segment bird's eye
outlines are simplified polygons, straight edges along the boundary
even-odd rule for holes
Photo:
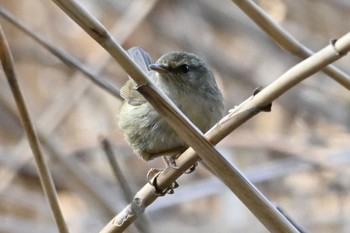
[[[182,73],[188,73],[190,69],[190,68],[187,64],[183,64],[183,65],[178,66],[177,70]]]

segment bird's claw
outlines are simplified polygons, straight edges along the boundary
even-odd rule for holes
[[[159,196],[164,196],[167,194],[172,194],[174,193],[174,189],[175,189],[180,186],[179,185],[176,181],[173,182],[170,187],[168,187],[163,190],[160,188],[157,182],[157,179],[161,173],[162,172],[165,170],[161,169],[157,169],[153,168],[147,173],[147,177],[148,183],[154,187],[154,191],[153,192],[156,196],[161,197]]]
[[[195,171],[196,167],[198,166],[198,162],[196,162],[193,164],[192,165],[185,173],[185,174],[189,174]]]
[[[177,157],[173,156],[169,158],[168,161],[168,166],[176,170],[177,170],[181,169],[177,166],[176,162],[176,158]]]
[[[174,157],[171,157],[169,160],[168,166],[176,170],[180,169],[181,168],[177,166],[176,161]],[[183,173],[188,174],[189,174],[195,171],[196,168],[198,164],[197,162],[195,163],[185,172]]]

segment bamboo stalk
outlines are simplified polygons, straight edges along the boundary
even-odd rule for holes
[[[120,163],[115,157],[115,156],[111,143],[105,138],[104,137],[101,141],[101,145],[107,157],[112,170],[116,178],[121,186],[123,192],[124,198],[127,202],[132,202],[133,198],[133,193],[131,185],[131,183],[128,178],[123,172],[122,167]],[[145,215],[142,215],[138,216],[138,221],[135,222],[135,226],[138,230],[141,233],[149,233],[150,231],[150,225],[148,220]]]
[[[278,24],[256,4],[250,0],[231,0],[244,12],[263,30],[279,45],[286,50],[304,59],[312,55],[313,53],[310,49],[306,47],[302,44],[295,38]],[[349,90],[350,90],[350,77],[344,72],[333,65],[323,67],[322,71],[337,82]]]
[[[52,44],[48,41],[42,36],[35,32],[30,28],[2,7],[0,5],[0,13],[4,18],[33,39],[58,58],[67,65],[76,69],[84,74],[84,77],[87,77],[91,81],[101,88],[106,91],[113,96],[119,99],[121,99],[119,91],[114,85],[107,80],[102,78],[96,73],[90,70],[87,66],[82,64],[81,62],[71,55],[56,46],[56,45]]]
[[[88,173],[82,168],[80,163],[74,157],[68,158],[63,150],[64,149],[62,145],[57,145],[55,140],[53,138],[46,135],[42,135],[42,133],[38,131],[38,136],[43,146],[48,152],[51,159],[55,161],[55,165],[62,167],[60,171],[65,174],[62,175],[63,179],[69,179],[76,189],[78,189],[84,193],[99,209],[99,211],[103,214],[105,218],[109,218],[118,212],[120,206],[111,196],[112,192],[107,192],[110,190],[104,190],[104,186],[98,184],[102,181],[96,177],[92,174]],[[74,186],[74,183],[79,184]]]
[[[27,135],[28,140],[34,156],[38,171],[41,185],[48,200],[58,229],[60,233],[68,233],[68,229],[66,225],[60,208],[56,190],[50,173],[48,168],[40,146],[39,141],[32,123],[30,115],[26,106],[26,104],[20,88],[18,84],[12,57],[9,47],[2,29],[0,24],[0,57],[3,68],[8,82],[15,100],[23,125]]]

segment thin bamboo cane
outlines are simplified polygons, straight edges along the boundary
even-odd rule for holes
[[[280,46],[293,54],[302,58],[306,58],[312,55],[313,53],[312,51],[303,45],[295,38],[278,24],[256,4],[250,0],[231,0],[244,12],[263,30]],[[322,71],[330,77],[349,90],[350,90],[350,77],[344,72],[333,65],[323,67]]]
[[[105,90],[113,96],[117,98],[121,99],[120,94],[118,89],[113,85],[109,81],[102,78],[97,74],[92,71],[85,65],[84,65],[74,57],[56,46],[48,41],[42,36],[35,32],[30,28],[22,22],[16,18],[9,12],[0,6],[0,14],[7,20],[32,38],[50,52],[57,57],[63,62],[67,65],[72,67],[81,72],[89,79],[94,83],[101,88]]]
[[[58,229],[60,233],[67,233],[69,232],[64,220],[59,204],[56,190],[53,182],[52,177],[47,166],[45,158],[43,155],[39,141],[29,113],[23,96],[17,80],[17,76],[15,70],[11,53],[6,39],[0,24],[0,57],[1,61],[5,74],[13,95],[25,130],[34,156],[38,171],[41,185],[45,193],[48,200]]]

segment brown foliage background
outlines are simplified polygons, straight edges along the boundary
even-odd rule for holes
[[[350,129],[349,92],[338,84],[319,73],[287,93],[273,104],[273,112],[259,115],[221,142],[217,147],[248,176],[268,198],[283,209],[302,226],[312,232],[349,232],[350,215],[348,167],[350,159]],[[72,95],[75,99],[64,94],[76,81],[72,76],[76,71],[64,64],[24,34],[1,18],[1,23],[10,43],[21,85],[34,122],[40,125],[41,117],[58,97],[63,99],[62,105],[56,106],[47,124],[54,121],[65,105],[73,104],[52,132],[45,132],[50,126],[44,125],[39,129],[50,138],[59,150],[92,185],[107,204],[102,204],[52,156],[50,150],[45,151],[49,160],[65,217],[71,232],[95,232],[101,229],[117,211],[125,205],[119,184],[115,180],[100,145],[100,136],[106,137],[113,143],[118,159],[125,162],[124,171],[135,189],[145,184],[145,174],[149,168],[162,166],[161,161],[152,161],[148,165],[133,155],[116,125],[116,114],[120,101],[94,85],[89,85],[83,95]],[[267,85],[300,60],[287,52],[282,50],[252,22],[230,1],[165,1],[159,1],[149,15],[123,44],[126,49],[135,46],[143,47],[155,59],[166,52],[174,50],[187,50],[202,56],[214,70],[225,95],[227,109],[232,108],[251,95],[255,87]],[[264,228],[232,194],[203,168],[199,167],[195,173],[180,179],[181,186],[173,195],[162,198],[149,208],[148,213],[152,231],[175,232],[265,232]],[[0,232],[56,232],[46,200],[42,193],[32,159],[18,170],[13,169],[26,157],[32,156],[29,147],[18,154],[19,143],[25,136],[10,92],[2,72],[0,72],[0,173],[3,177],[15,172],[17,177],[9,183],[0,181]],[[287,30],[305,45],[315,50],[322,48],[332,39],[339,37],[349,31],[350,5],[346,0],[328,1],[316,1],[258,0],[258,4]],[[16,1],[2,0],[1,5],[57,46],[73,55],[83,62],[94,53],[105,53],[94,41],[50,1]],[[113,27],[134,1],[101,1],[83,0],[79,1],[108,28]],[[128,75],[111,59],[100,74],[119,87],[126,81]],[[349,74],[349,58],[345,57],[335,65]]]

